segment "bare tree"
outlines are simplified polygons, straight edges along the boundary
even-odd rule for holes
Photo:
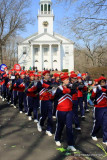
[[[76,0],[56,0],[56,2],[61,3],[65,2],[66,4],[67,9],[69,5],[69,10],[72,9],[73,5],[73,3],[79,4],[77,8],[75,8],[75,14],[73,15],[65,16],[62,21],[61,19],[60,25],[62,26],[59,28],[63,28],[65,34],[69,36],[70,38],[73,36],[75,40],[76,45],[75,56],[78,55],[77,57],[79,65],[79,66],[82,65],[83,67],[93,67],[107,65],[107,60],[106,56],[107,52],[107,46],[106,48],[107,42],[107,0],[87,0],[89,1],[83,0],[82,1]],[[84,59],[84,61],[88,62],[86,63],[82,61],[80,65],[79,61],[82,57],[85,57],[82,60]]]
[[[2,47],[6,45],[6,43],[10,37],[15,35],[20,31],[24,31],[25,29],[26,24],[31,23],[32,21],[30,16],[29,15],[29,9],[28,11],[30,4],[30,0],[0,0],[0,63],[2,63],[3,58]]]
[[[87,34],[87,36],[90,36],[91,34],[99,36],[107,36],[107,0],[81,0],[83,1],[75,0],[56,0],[56,2],[66,2],[66,6],[71,5],[72,8],[73,2],[78,3],[79,1],[79,7],[77,7],[75,11],[75,15],[69,16],[70,17],[65,17],[65,24],[70,26],[71,28],[75,26],[75,29],[77,26],[79,30],[77,31],[81,33],[82,30],[82,34]],[[71,8],[69,8],[69,9],[73,9]]]

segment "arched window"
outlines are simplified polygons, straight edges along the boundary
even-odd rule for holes
[[[48,11],[50,11],[50,3],[48,6]]]
[[[35,62],[38,62],[38,60],[35,60]]]
[[[43,11],[43,3],[41,6],[41,11]]]
[[[44,62],[49,62],[46,60],[44,60]]]
[[[45,4],[44,7],[44,11],[47,11],[47,4]]]
[[[52,61],[55,62],[57,62],[57,60]]]

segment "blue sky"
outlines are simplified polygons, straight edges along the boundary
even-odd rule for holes
[[[54,13],[55,17],[54,24],[54,31],[58,33],[62,34],[67,37],[69,36],[65,35],[67,34],[63,32],[63,28],[60,27],[59,22],[59,21],[64,20],[62,19],[66,16],[73,16],[75,13],[75,9],[77,4],[75,2],[71,7],[71,8],[66,7],[66,3],[62,2],[64,3],[56,4],[55,2],[57,1],[53,0],[52,0],[53,4],[52,6]],[[39,5],[40,0],[32,0],[30,11],[31,17],[35,18],[34,19],[34,24],[32,25],[28,25],[26,26],[26,30],[25,32],[21,32],[20,35],[24,38],[25,38],[33,34],[38,31],[38,27],[37,18],[38,10],[40,6]],[[71,38],[72,40],[74,39],[72,38]],[[62,22],[63,24],[63,21]]]

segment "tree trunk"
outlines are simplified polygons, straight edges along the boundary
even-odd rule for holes
[[[0,66],[3,62],[2,51],[2,45],[0,45]]]

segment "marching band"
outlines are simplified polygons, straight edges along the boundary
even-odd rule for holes
[[[0,97],[3,101],[7,100],[7,103],[16,108],[18,107],[20,114],[24,113],[28,116],[28,120],[34,120],[35,123],[37,123],[37,131],[42,132],[43,127],[46,120],[47,120],[46,133],[49,137],[53,135],[53,118],[56,118],[57,122],[56,123],[56,129],[54,138],[57,146],[61,146],[61,138],[63,129],[66,124],[66,129],[68,149],[72,151],[76,151],[76,148],[74,146],[74,138],[72,126],[73,122],[74,122],[76,130],[81,131],[81,128],[79,120],[78,113],[80,107],[80,114],[82,119],[85,119],[85,112],[90,112],[87,103],[87,98],[88,90],[90,89],[91,96],[90,97],[91,104],[95,105],[94,106],[94,122],[92,131],[91,136],[94,141],[97,141],[97,134],[101,127],[103,132],[103,143],[107,145],[107,89],[106,78],[103,76],[97,79],[95,79],[93,85],[90,81],[86,81],[86,75],[85,73],[77,75],[73,70],[70,75],[67,72],[55,73],[51,76],[49,69],[42,72],[35,73],[35,71],[28,71],[20,70],[22,69],[17,67],[9,71],[6,65],[3,70],[0,70]],[[40,117],[38,112],[40,111]]]

